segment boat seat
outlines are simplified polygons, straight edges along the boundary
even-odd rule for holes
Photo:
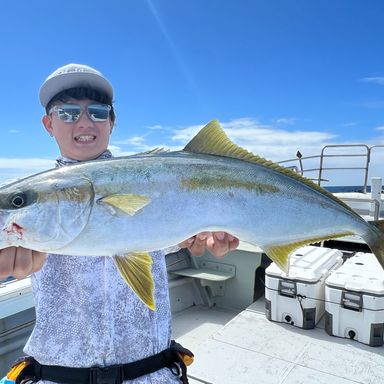
[[[235,277],[236,273],[236,267],[233,265],[221,263],[206,261],[200,261],[196,266],[196,268],[186,268],[177,270],[170,272],[171,274],[199,279],[200,283],[203,287],[209,287],[211,292],[212,296],[223,296],[225,291],[225,281]]]

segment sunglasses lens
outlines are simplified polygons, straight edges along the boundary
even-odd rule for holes
[[[64,122],[69,123],[73,123],[79,120],[82,110],[80,106],[75,104],[65,104],[61,106],[56,106],[52,108],[49,112],[49,114],[55,111],[59,119]],[[87,106],[87,113],[90,119],[95,122],[104,122],[108,120],[111,106],[106,104],[92,104]]]
[[[108,119],[110,110],[112,108],[108,105],[102,104],[95,104],[93,105],[89,105],[88,108],[88,112],[89,116],[93,121],[98,122],[106,121]]]
[[[57,108],[57,114],[59,119],[64,122],[69,122],[69,123],[77,121],[79,119],[81,112],[80,106],[74,105],[70,105],[68,104]]]

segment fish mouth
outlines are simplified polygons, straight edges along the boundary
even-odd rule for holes
[[[82,134],[74,137],[74,140],[77,142],[81,143],[94,142],[96,140],[96,136],[91,134]]]
[[[17,246],[21,244],[24,236],[24,230],[21,226],[14,222],[12,222],[2,228],[1,233],[1,237],[4,242],[10,246]]]

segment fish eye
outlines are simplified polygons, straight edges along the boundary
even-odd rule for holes
[[[4,203],[1,203],[1,198],[0,201],[0,208],[13,210],[14,209],[18,209],[23,208],[32,204],[37,201],[38,195],[35,191],[31,190],[28,190],[24,191],[18,191],[12,194],[7,198],[6,202],[3,200]]]
[[[20,208],[24,206],[26,202],[26,197],[24,193],[19,193],[11,197],[10,202],[13,208]]]

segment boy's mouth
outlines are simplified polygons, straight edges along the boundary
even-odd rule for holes
[[[95,140],[96,138],[96,136],[92,135],[79,135],[74,138],[74,140],[77,142],[91,142]]]

